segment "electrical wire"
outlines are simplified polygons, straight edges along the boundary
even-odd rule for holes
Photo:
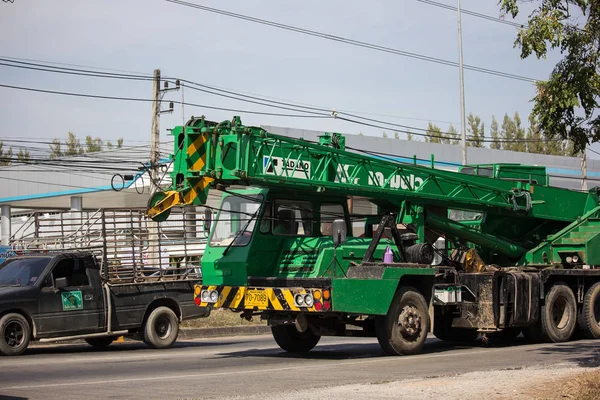
[[[526,25],[516,22],[512,21],[508,21],[502,18],[495,17],[480,13],[463,9],[461,6],[461,14],[464,14],[504,24],[519,28],[526,28]],[[416,1],[441,8],[447,9],[453,11],[458,11],[457,7],[429,0],[416,0]]]
[[[63,95],[78,97],[125,101],[144,102],[151,102],[154,100],[141,98],[127,97],[109,96],[59,91],[41,89],[10,85],[0,84],[0,87],[10,88],[11,89],[20,90],[50,94]],[[317,116],[319,115],[310,115],[288,114],[263,112],[255,111],[234,109],[228,108],[211,106],[200,104],[177,101],[169,101],[175,104],[225,111],[244,113],[248,114],[265,115],[280,117],[314,118],[331,118],[327,115]]]
[[[460,66],[458,62],[451,61],[416,53],[401,50],[366,42],[306,29],[253,17],[188,2],[179,0],[164,0],[166,1],[175,4],[243,20],[307,35],[313,36],[325,39],[374,50],[430,62],[447,66],[458,67]],[[482,73],[532,83],[534,83],[539,80],[519,75],[465,64],[463,64],[464,69]]]

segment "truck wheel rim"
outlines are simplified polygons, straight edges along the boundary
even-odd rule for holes
[[[11,322],[5,327],[4,338],[7,345],[14,348],[19,346],[23,343],[24,339],[24,330],[22,325],[18,322]]]
[[[402,309],[398,320],[398,324],[399,330],[402,336],[407,339],[413,339],[418,336],[421,328],[421,316],[418,309],[412,305],[407,305]]]
[[[162,317],[157,320],[157,321],[155,325],[155,331],[158,336],[162,339],[168,338],[171,333],[172,328],[169,319],[166,317]]]
[[[559,330],[567,327],[571,318],[571,312],[569,308],[567,299],[563,297],[559,297],[552,305],[552,315],[555,326]]]

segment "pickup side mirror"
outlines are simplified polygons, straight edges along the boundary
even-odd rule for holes
[[[69,286],[68,278],[66,277],[62,277],[60,278],[56,278],[55,281],[55,288],[59,289],[65,287]]]
[[[332,228],[333,242],[336,247],[345,242],[346,240],[347,228],[345,220],[341,219],[337,219],[333,221]]]

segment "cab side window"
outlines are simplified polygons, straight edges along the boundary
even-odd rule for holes
[[[56,281],[57,278],[67,278],[68,282],[68,286],[78,287],[83,286],[89,286],[89,280],[85,266],[82,260],[74,258],[67,258],[58,262],[53,271],[53,277]]]
[[[273,221],[273,234],[278,235],[308,236],[312,236],[312,228],[313,216],[312,207],[309,202],[295,201],[277,201],[275,204],[275,215]]]
[[[343,205],[339,204],[331,204],[323,203],[320,207],[320,231],[323,236],[332,236],[332,229],[333,221],[337,219],[345,219],[344,210]]]

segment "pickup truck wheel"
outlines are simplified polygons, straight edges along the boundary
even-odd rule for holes
[[[320,340],[321,336],[314,334],[310,329],[310,328],[303,332],[298,331],[294,325],[276,325],[271,327],[273,337],[280,348],[288,352],[295,353],[300,353],[307,352],[314,348]]]
[[[569,341],[577,325],[577,305],[575,297],[571,289],[565,283],[558,283],[553,285],[546,296],[545,303],[541,311],[541,323],[543,334],[548,337],[551,341],[556,343]]]
[[[92,338],[86,339],[84,340],[90,345],[97,348],[104,348],[110,345],[116,338],[117,337],[100,337],[96,338]]]
[[[595,339],[600,339],[600,281],[590,287],[585,294],[582,310],[579,319],[579,325],[583,332],[586,338]]]
[[[20,355],[27,349],[31,336],[31,330],[28,322],[21,314],[15,313],[11,313],[4,316],[0,319],[0,351],[3,355],[12,356]]]
[[[426,340],[430,324],[427,304],[424,298],[416,289],[409,287],[404,287],[397,291],[395,295],[387,315],[376,317],[376,336],[383,350],[390,355],[409,355],[419,353]]]
[[[144,342],[149,346],[153,348],[167,348],[173,345],[177,338],[179,330],[179,324],[176,314],[168,307],[161,306],[153,310],[148,317],[148,318],[144,327]]]

